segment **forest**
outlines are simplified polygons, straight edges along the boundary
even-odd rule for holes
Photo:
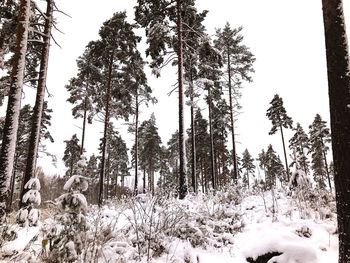
[[[264,116],[269,125],[268,135],[279,143],[268,142],[258,151],[241,144],[237,125],[245,106],[241,104],[245,89],[254,81],[257,58],[245,39],[245,27],[227,23],[210,34],[205,22],[211,10],[199,10],[196,0],[138,0],[134,2],[132,18],[129,11],[118,9],[99,26],[98,35],[85,43],[83,52],[74,58],[76,68],[65,81],[64,87],[49,87],[47,83],[52,57],[49,52],[60,45],[60,20],[71,16],[53,0],[5,0],[0,3],[0,249],[0,262],[184,262],[188,263],[225,262],[306,262],[350,262],[350,191],[350,164],[347,160],[350,150],[350,71],[349,58],[342,1],[322,0],[322,10],[325,48],[324,53],[327,72],[330,121],[318,112],[304,128],[299,120],[290,115],[285,103],[289,98],[277,91],[265,106]],[[165,98],[155,95],[165,87],[150,85],[158,78],[166,87],[168,96],[176,99],[176,116],[171,116],[169,109],[161,109],[167,118],[177,125],[177,130],[168,129],[171,138],[165,142],[158,129],[168,126],[151,110]],[[70,119],[59,125],[62,130],[72,130],[71,136],[63,141],[56,141],[52,127],[57,106],[70,109]],[[66,167],[56,174],[48,174],[42,166],[43,159],[52,166],[61,161]],[[55,89],[64,89],[68,97],[53,101]],[[49,150],[55,145],[63,145],[62,158]],[[69,129],[73,123],[79,123],[79,129]],[[92,152],[88,145],[99,145]],[[96,132],[95,126],[101,127],[101,132]]]

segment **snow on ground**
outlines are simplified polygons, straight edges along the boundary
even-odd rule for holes
[[[100,245],[101,249],[98,262],[147,262],[147,258],[151,258],[148,262],[159,263],[211,263],[215,262],[219,263],[247,263],[246,258],[256,259],[260,255],[270,252],[278,252],[283,253],[274,257],[268,262],[287,263],[328,263],[337,262],[337,251],[338,247],[336,231],[336,218],[331,216],[324,220],[318,213],[306,205],[301,206],[296,199],[288,196],[282,191],[277,191],[275,200],[273,204],[271,192],[260,193],[256,194],[246,194],[242,199],[233,197],[234,193],[218,193],[214,196],[199,195],[189,197],[181,201],[169,198],[165,200],[153,199],[146,195],[140,195],[137,200],[121,202],[111,202],[99,211],[96,207],[91,207],[88,218],[91,228],[96,232],[103,233]],[[15,249],[21,251],[37,232],[39,228],[24,228],[18,231],[18,238],[4,246],[1,251]]]

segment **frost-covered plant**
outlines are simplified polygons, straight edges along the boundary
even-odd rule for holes
[[[38,178],[32,178],[25,184],[24,188],[29,190],[24,194],[22,201],[22,202],[26,204],[26,206],[20,209],[18,212],[16,220],[19,225],[22,226],[37,226],[39,219],[40,215],[40,211],[34,207],[38,207],[41,203],[40,186],[40,182]]]
[[[58,210],[57,214],[54,221],[48,222],[43,226],[42,230],[44,234],[44,238],[49,244],[48,260],[51,262],[74,262],[78,260],[84,248],[83,246],[86,238],[87,225],[86,222],[87,202],[83,192],[87,190],[88,186],[87,178],[80,175],[73,175],[65,184],[63,188],[66,192],[55,200],[55,204]],[[83,157],[77,164],[79,168],[79,172],[83,172],[85,165],[85,161]]]
[[[301,154],[294,150],[292,158],[293,158],[293,169],[291,177],[288,185],[292,195],[295,199],[299,212],[301,218],[306,218],[310,216],[309,206],[305,197],[311,186],[308,181],[307,177],[303,168],[302,167]]]

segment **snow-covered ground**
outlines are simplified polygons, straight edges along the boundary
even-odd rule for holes
[[[337,251],[338,247],[336,231],[336,217],[334,213],[334,202],[322,202],[317,199],[324,199],[320,196],[312,202],[306,202],[300,198],[287,196],[282,190],[276,192],[273,200],[271,191],[239,194],[237,188],[210,195],[189,195],[186,199],[181,201],[170,197],[164,198],[141,195],[136,198],[130,198],[120,201],[111,201],[99,211],[96,207],[89,207],[88,222],[90,228],[85,249],[94,247],[97,252],[95,256],[98,262],[148,262],[161,263],[165,262],[174,263],[186,262],[191,263],[233,263],[247,262],[247,257],[254,261],[258,256],[271,252],[281,252],[268,262],[287,263],[328,263],[337,262]],[[27,244],[39,232],[40,226],[18,229],[18,238],[4,245],[0,250],[9,254],[14,250],[21,251],[25,247],[33,253],[41,253],[42,243],[42,238],[40,234],[37,240],[31,243],[29,249]],[[18,256],[12,256],[12,262],[21,262]],[[9,257],[0,262],[11,262],[11,257]]]

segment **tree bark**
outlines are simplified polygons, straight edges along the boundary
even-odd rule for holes
[[[36,177],[35,173],[36,167],[36,163],[38,155],[38,148],[40,139],[40,135],[45,95],[46,84],[47,74],[49,55],[50,45],[51,31],[53,20],[53,7],[54,5],[53,0],[47,0],[47,4],[46,17],[43,40],[44,42],[41,55],[40,64],[38,84],[37,88],[35,105],[34,105],[32,118],[31,131],[29,141],[29,145],[27,158],[26,163],[26,168],[22,182],[20,196],[20,208],[26,206],[26,203],[22,200],[25,193],[30,190],[24,188],[25,184],[32,178]]]
[[[30,0],[21,0],[20,2],[16,38],[16,48],[13,61],[13,66],[11,74],[11,84],[8,98],[8,102],[4,128],[0,159],[0,223],[4,222],[6,214],[6,203],[8,195],[10,180],[13,170],[15,151],[19,118],[21,103],[21,99],[23,83],[25,63],[25,59],[27,48],[28,31],[30,12]]]
[[[336,199],[339,241],[339,263],[350,262],[350,203],[350,163],[348,159],[350,152],[350,96],[349,92],[350,88],[350,76],[349,71],[350,65],[343,9],[343,5],[341,0],[322,0],[327,62],[328,83],[330,103],[330,115],[331,129],[332,145],[334,164],[334,180],[336,192]]]
[[[284,153],[285,164],[286,168],[287,176],[287,181],[289,182],[290,179],[289,168],[288,164],[286,151],[284,139],[283,130],[282,126],[280,124],[280,128],[282,141]]]
[[[98,205],[100,208],[102,205],[103,200],[104,180],[106,151],[107,147],[107,133],[109,121],[109,110],[110,98],[111,86],[112,70],[114,57],[114,53],[112,52],[110,59],[108,73],[108,80],[106,94],[106,107],[105,112],[104,129],[104,133],[102,143],[103,141],[102,148],[101,168],[100,173],[99,190],[99,194]]]
[[[185,149],[184,128],[184,104],[183,99],[184,95],[183,86],[183,46],[182,39],[183,41],[182,32],[182,16],[181,14],[182,8],[181,0],[176,0],[177,24],[177,41],[178,47],[177,51],[178,63],[178,85],[179,107],[179,199],[184,199],[187,193],[187,189],[185,159]]]
[[[232,149],[233,169],[233,178],[236,183],[238,178],[237,171],[236,149],[235,146],[235,136],[234,125],[233,110],[232,93],[232,89],[231,70],[230,71],[231,65],[230,56],[229,51],[227,56],[228,62],[228,78],[229,94],[230,114],[231,125],[232,145]]]

